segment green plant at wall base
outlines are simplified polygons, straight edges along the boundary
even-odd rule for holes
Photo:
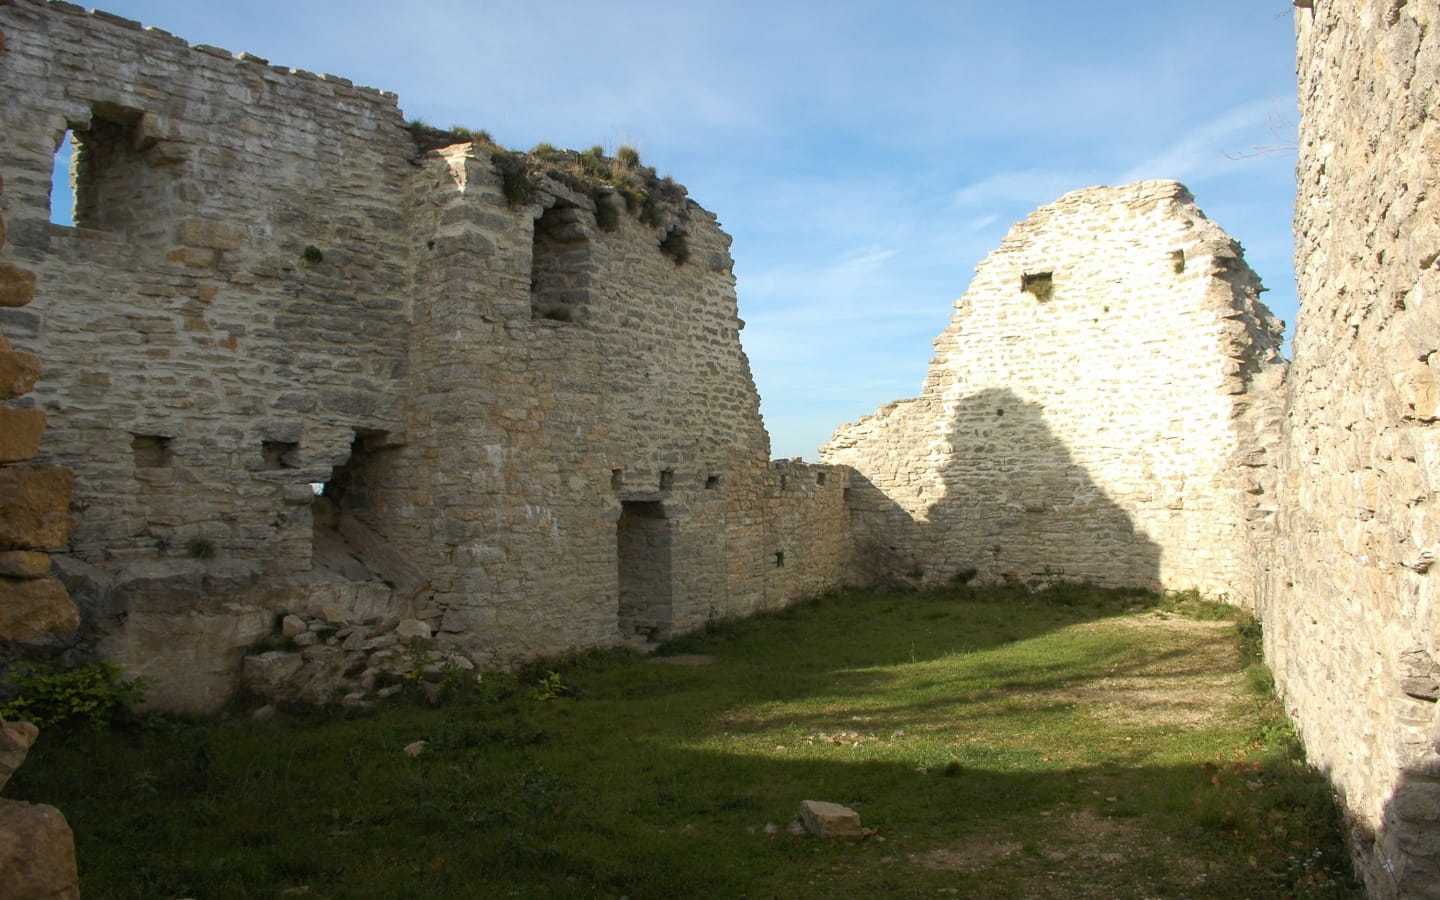
[[[18,663],[3,684],[8,696],[0,705],[0,718],[30,721],[41,728],[69,722],[100,729],[130,714],[131,709],[142,700],[151,682],[143,678],[124,680],[120,666],[108,661],[96,661],[65,669],[54,659]]]
[[[323,261],[323,254],[321,250],[313,245],[306,246],[302,253],[302,257],[306,262],[313,263],[318,263]]]
[[[570,688],[563,683],[562,677],[559,672],[552,670],[541,678],[539,682],[532,690],[530,696],[537,701],[544,702],[552,700],[570,693]]]
[[[213,542],[204,538],[193,538],[188,541],[186,546],[188,555],[193,558],[200,559],[208,559],[213,558],[216,554],[216,548]]]

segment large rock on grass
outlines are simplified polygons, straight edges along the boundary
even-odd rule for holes
[[[79,900],[78,880],[72,832],[62,814],[51,806],[0,800],[0,894],[8,900]]]

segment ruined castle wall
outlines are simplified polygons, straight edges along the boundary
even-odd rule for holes
[[[111,653],[145,672],[158,643],[186,644],[197,656],[150,673],[164,681],[237,665],[233,644],[268,626],[269,615],[204,609],[214,598],[270,578],[303,574],[312,566],[312,490],[348,459],[357,431],[381,435],[401,428],[410,233],[404,226],[404,190],[414,152],[393,96],[200,46],[122,19],[64,4],[20,0],[0,6],[0,25],[10,35],[0,59],[1,166],[14,173],[4,203],[13,254],[38,274],[44,287],[31,307],[4,315],[16,345],[51,359],[52,373],[35,397],[48,414],[53,459],[85,473],[72,500],[81,519],[71,543],[70,566],[102,566],[90,604],[130,622]],[[50,225],[50,184],[57,151],[67,130],[77,142],[75,227]],[[233,626],[217,647],[202,638],[218,620]]]
[[[428,159],[417,228],[432,235],[417,264],[410,440],[404,450],[423,472],[432,540],[450,549],[448,557],[428,572],[447,641],[483,649],[502,662],[577,646],[657,640],[715,617],[748,611],[763,602],[760,504],[768,447],[747,362],[741,352],[728,240],[712,216],[676,192],[657,227],[622,211],[608,228],[596,223],[596,202],[619,202],[609,194],[580,190],[560,174],[536,173],[534,200],[511,209],[485,147],[461,144]],[[689,256],[682,262],[660,251],[661,240],[675,228],[684,231]]]
[[[320,700],[333,687],[317,669],[373,662],[358,645],[393,642],[399,623],[483,664],[504,665],[580,647],[652,642],[711,620],[775,606],[840,582],[844,487],[780,491],[740,335],[728,236],[679,186],[629,163],[627,195],[610,182],[622,163],[570,153],[528,157],[468,141],[423,153],[391,95],[203,46],[63,2],[0,2],[0,24],[11,36],[0,57],[0,165],[16,174],[3,200],[13,254],[41,275],[44,288],[29,309],[0,311],[18,346],[52,360],[54,374],[34,396],[51,418],[50,456],[82,473],[74,505],[81,523],[59,565],[87,618],[86,641],[157,683],[156,704],[199,711],[216,708],[235,687],[245,646],[276,629],[282,612],[349,629],[347,647],[310,645],[297,658],[253,663],[272,688],[290,670]],[[49,190],[56,150],[68,130],[77,141],[75,226],[49,224]]]
[[[306,484],[325,481],[348,454],[354,429],[394,430],[402,418],[397,381],[404,367],[408,238],[398,200],[412,150],[392,96],[212,50],[61,4],[16,2],[0,8],[10,38],[0,60],[5,166],[15,173],[5,201],[15,254],[34,268],[47,286],[33,307],[5,318],[17,342],[55,361],[43,398],[62,461],[83,464],[90,475],[75,497],[85,515],[73,542],[79,557],[93,559],[183,553],[188,541],[205,540],[218,551],[240,551],[274,573],[308,566]],[[100,208],[73,227],[49,225],[49,192],[56,151],[67,129],[79,137],[78,204]],[[122,146],[98,173],[87,171],[90,133]]]
[[[1296,214],[1296,267],[1301,306],[1294,345],[1279,544],[1263,610],[1268,654],[1287,708],[1297,722],[1312,761],[1330,774],[1355,819],[1366,880],[1373,897],[1432,897],[1440,878],[1440,849],[1433,840],[1440,822],[1440,723],[1435,710],[1440,670],[1440,599],[1433,562],[1440,539],[1435,497],[1440,488],[1440,391],[1435,370],[1440,328],[1435,305],[1440,298],[1440,117],[1440,24],[1434,4],[1366,0],[1344,3],[1296,3],[1301,123]]]
[[[868,542],[867,565],[901,570],[935,584],[956,576],[1031,582],[1055,579],[1202,591],[1252,603],[1255,566],[1247,540],[1247,521],[1268,516],[1262,435],[1275,411],[1249,397],[1273,387],[1284,371],[1277,351],[1281,328],[1259,301],[1260,282],[1242,261],[1238,245],[1206,218],[1178,182],[1157,182],[1074,191],[1019,223],[983,263],[942,336],[920,397],[883,407],[877,414],[840,429],[821,452],[825,462],[851,464],[858,472],[857,540]]]

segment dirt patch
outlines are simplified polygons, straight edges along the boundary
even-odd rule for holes
[[[1008,841],[976,840],[956,847],[942,848],[909,856],[910,861],[926,869],[960,872],[975,872],[990,868],[1018,853],[1023,848],[1020,843]]]
[[[1166,725],[1181,728],[1199,728],[1214,724],[1227,715],[1229,703],[1242,689],[1243,675],[1230,621],[1200,621],[1158,614],[1112,619],[1082,627],[1169,633],[1175,643],[1170,651],[1152,655],[1136,665],[1119,667],[1106,677],[1038,695],[1064,698],[1093,710],[1104,721],[1117,724]]]

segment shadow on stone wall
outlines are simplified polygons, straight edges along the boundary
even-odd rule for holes
[[[944,463],[929,472],[929,489],[937,494],[922,517],[913,517],[862,475],[852,474],[851,506],[856,528],[857,557],[871,570],[872,581],[909,580],[933,586],[957,579],[1037,585],[1055,581],[1088,581],[1101,586],[1159,588],[1161,550],[1108,495],[1046,424],[1040,404],[1028,402],[1007,388],[981,390],[960,402],[938,444]]]
[[[1354,823],[1352,832],[1360,873],[1370,897],[1421,898],[1440,898],[1440,747],[1436,747],[1415,769],[1402,772],[1381,816],[1382,825],[1378,832],[1360,823]]]

